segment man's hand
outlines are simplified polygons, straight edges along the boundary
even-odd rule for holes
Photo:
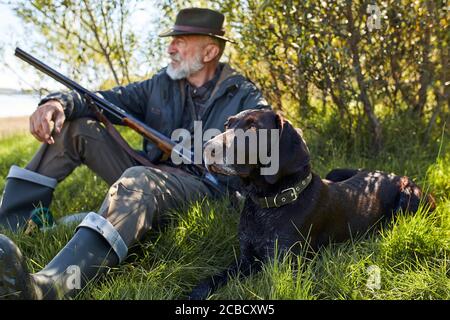
[[[34,113],[30,117],[30,132],[38,141],[43,142],[50,144],[54,144],[54,139],[51,134],[55,133],[58,134],[61,130],[65,120],[65,116],[62,104],[56,100],[50,100],[38,107]]]

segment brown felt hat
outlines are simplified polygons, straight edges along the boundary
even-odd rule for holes
[[[224,16],[222,13],[210,9],[202,8],[189,8],[183,9],[177,14],[175,25],[170,29],[158,35],[162,37],[181,35],[206,35],[217,38],[234,43],[234,41],[225,37],[225,32],[223,28]]]

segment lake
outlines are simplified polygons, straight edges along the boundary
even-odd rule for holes
[[[0,94],[0,118],[10,117],[14,117],[27,116],[31,115],[37,107],[37,105],[40,100],[39,96],[35,95],[15,94]]]

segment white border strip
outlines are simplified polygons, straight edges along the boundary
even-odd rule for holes
[[[14,178],[24,180],[38,184],[48,187],[54,190],[57,184],[57,180],[53,178],[45,176],[35,172],[13,165],[11,167],[8,175],[7,178]]]
[[[78,229],[82,227],[91,229],[95,231],[105,238],[119,258],[119,262],[121,262],[127,257],[128,248],[122,238],[118,232],[110,222],[100,215],[94,212],[90,212],[83,220],[77,228]]]

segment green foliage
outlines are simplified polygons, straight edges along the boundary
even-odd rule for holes
[[[384,170],[410,176],[437,199],[437,208],[433,213],[422,207],[416,215],[404,213],[381,230],[344,243],[331,245],[312,257],[288,256],[265,263],[263,271],[244,280],[232,279],[229,284],[210,297],[216,299],[450,299],[449,263],[450,231],[450,162],[448,126],[449,110],[448,60],[449,24],[445,1],[378,1],[381,29],[367,29],[368,19],[374,18],[367,10],[371,2],[335,0],[319,1],[216,0],[191,2],[192,6],[205,6],[222,10],[226,14],[227,31],[238,43],[227,47],[227,54],[232,65],[245,74],[259,86],[271,104],[296,126],[302,128],[312,156],[313,170],[323,177],[329,170],[339,167],[353,167]],[[202,279],[223,269],[238,257],[237,224],[239,215],[226,200],[220,202],[206,201],[172,213],[171,222],[161,230],[152,230],[146,239],[131,249],[128,260],[88,286],[77,299],[177,299],[186,297],[190,289]],[[143,64],[135,54],[138,50],[135,36],[127,27],[133,8],[144,1],[105,1],[96,7],[92,1],[36,1],[14,1],[18,16],[36,27],[45,38],[45,45],[35,45],[41,51],[54,52],[73,73],[75,79],[104,80],[104,87],[136,80]],[[108,188],[99,177],[80,167],[58,187],[51,208],[57,218],[77,211],[97,210]],[[30,269],[37,272],[58,252],[71,237],[75,226],[64,226],[30,237],[22,234],[10,235],[27,256]],[[11,164],[25,166],[39,145],[30,136],[14,136],[0,141],[0,190]],[[187,5],[183,2],[162,0],[155,3],[162,13],[159,18],[161,29],[172,24],[177,11]],[[151,67],[158,62],[165,49],[152,32],[143,49]],[[374,289],[367,286],[370,266],[378,266],[382,285]],[[136,149],[140,146],[140,138],[128,130],[120,130]]]
[[[335,128],[348,136],[363,135],[365,148],[373,153],[381,152],[383,144],[390,140],[383,131],[386,121],[401,114],[408,118],[420,119],[420,140],[433,141],[450,115],[448,66],[449,22],[445,1],[403,1],[385,0],[377,2],[375,12],[372,2],[364,0],[353,1],[337,0],[315,1],[291,0],[245,0],[239,1],[225,0],[203,1],[190,1],[190,6],[208,7],[221,10],[226,16],[226,30],[238,43],[227,47],[227,54],[231,64],[255,82],[275,109],[292,114],[308,127],[318,125],[317,119],[327,110],[332,110],[340,126]],[[172,23],[178,10],[187,6],[185,2],[161,0],[153,2],[158,14],[153,19],[161,30],[149,30],[149,35],[144,42],[138,40],[138,34],[131,28],[134,11],[149,9],[142,0],[126,0],[104,1],[97,5],[92,1],[49,1],[36,0],[10,2],[20,17],[37,29],[43,36],[35,47],[55,53],[74,78],[95,82],[102,81],[102,89],[140,79],[161,66],[162,57],[166,55],[165,40],[158,39],[157,34]],[[146,61],[150,65],[142,71]]]
[[[0,162],[0,172],[4,173],[6,174],[0,175],[0,185],[3,186],[5,181],[6,175],[10,167],[14,164],[20,166],[25,166],[30,159],[34,152],[38,147],[38,142],[30,135],[24,135],[17,135],[2,139],[0,145],[0,159],[3,159]]]
[[[447,178],[450,176],[450,152],[446,152],[444,156],[438,159],[433,165],[429,167],[427,174],[428,174],[428,178],[431,183],[432,188],[436,191],[436,196],[444,198],[450,194],[450,179]]]
[[[89,298],[102,299],[176,299],[185,295],[191,286],[201,280],[205,273],[218,272],[226,264],[233,259],[233,247],[237,246],[235,232],[237,228],[238,214],[235,210],[230,210],[230,205],[228,201],[213,203],[203,201],[193,205],[182,212],[171,212],[171,222],[159,232],[152,230],[146,240],[137,247],[132,249],[131,262],[122,268],[110,272],[104,282],[89,293]]]
[[[106,88],[129,83],[147,75],[152,68],[142,68],[143,62],[154,57],[157,50],[161,50],[160,44],[153,33],[153,40],[141,39],[142,35],[139,31],[133,28],[133,14],[140,10],[148,10],[148,7],[142,8],[143,1],[130,0],[98,1],[35,0],[31,1],[15,1],[11,4],[18,16],[25,22],[32,25],[43,37],[38,39],[30,39],[38,49],[38,55],[51,54],[55,60],[62,62],[64,67],[68,67],[67,73],[77,81],[90,82],[102,88]],[[160,67],[156,63],[154,68]]]
[[[443,229],[441,223],[441,219],[445,214],[444,206],[438,208],[435,212],[431,213],[423,208],[412,216],[406,213],[399,215],[395,222],[381,233],[382,239],[381,248],[381,254],[385,256],[385,259],[398,262],[406,262],[413,263],[431,256],[442,259],[446,257],[450,252],[450,240],[448,230]]]
[[[375,157],[366,155],[357,143],[348,143],[340,134],[336,134],[332,113],[313,129],[304,129],[305,138],[313,155],[313,170],[323,176],[334,167],[365,167],[410,175],[436,197],[437,208],[433,213],[422,207],[417,214],[403,213],[380,230],[343,243],[328,246],[315,255],[284,256],[266,263],[261,272],[243,280],[235,279],[212,295],[211,299],[450,299],[449,267],[450,243],[450,195],[448,190],[450,159],[448,155],[449,138],[445,135],[425,148],[419,140],[411,140],[408,136],[392,141],[392,146]],[[237,231],[239,212],[225,199],[221,201],[203,201],[170,213],[171,221],[160,229],[151,230],[145,238],[130,249],[128,260],[91,283],[75,298],[85,299],[183,299],[201,279],[222,270],[234,261],[239,254]],[[58,186],[51,209],[57,217],[80,211],[96,210],[100,206],[108,186],[84,167],[80,167],[67,179]],[[36,272],[48,263],[72,236],[75,226],[63,226],[31,236],[8,233],[25,254],[30,269]],[[39,145],[30,136],[14,136],[0,141],[0,191],[10,164],[25,165]],[[381,282],[379,288],[368,287],[371,265],[379,268]],[[137,148],[141,139],[126,128],[120,128],[121,132]],[[391,120],[394,128],[400,121]]]
[[[341,0],[311,1],[245,0],[239,2],[224,0],[219,2],[227,17],[230,28],[239,43],[231,49],[231,62],[260,86],[266,96],[275,108],[290,113],[295,109],[298,117],[308,126],[320,124],[314,119],[323,115],[324,107],[334,110],[340,126],[339,130],[351,135],[364,133],[368,138],[367,147],[373,151],[380,151],[382,143],[390,139],[383,136],[381,129],[388,115],[397,115],[402,112],[408,117],[421,118],[424,123],[423,139],[427,140],[437,135],[430,132],[436,124],[442,125],[449,114],[448,60],[449,24],[445,1],[379,1],[375,18],[379,19],[379,28],[369,29],[368,25],[374,17],[369,7],[373,3],[366,1],[345,1]]]
[[[237,278],[232,279],[224,288],[219,289],[217,293],[212,295],[210,299],[222,299],[231,300],[235,299],[256,300],[262,300],[266,299],[275,300],[311,300],[317,298],[314,290],[315,284],[313,271],[312,269],[314,265],[301,256],[290,255],[279,256],[279,259],[268,261],[263,267],[261,272],[242,281]]]

